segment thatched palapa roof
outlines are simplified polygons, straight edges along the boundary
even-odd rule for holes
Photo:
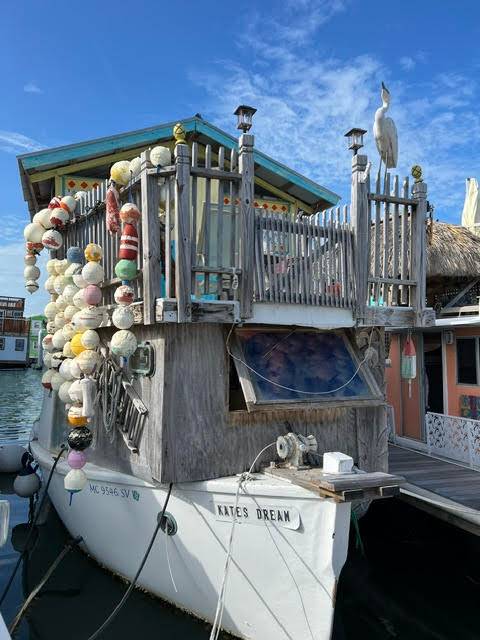
[[[480,277],[480,238],[472,233],[462,226],[439,222],[432,222],[427,238],[427,277],[464,278],[471,278]]]

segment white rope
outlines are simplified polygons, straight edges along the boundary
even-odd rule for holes
[[[240,358],[232,354],[229,345],[230,338],[235,324],[232,324],[227,338],[226,345],[227,353],[235,360],[241,363],[250,371],[263,380],[279,388],[296,393],[316,396],[323,395],[328,395],[339,391],[348,386],[357,375],[367,360],[366,357],[361,361],[352,376],[343,384],[337,388],[326,391],[308,391],[291,388],[269,379],[257,371]],[[370,345],[373,333],[373,330],[370,335]]]
[[[249,480],[253,469],[260,456],[269,448],[276,445],[276,441],[264,447],[256,456],[248,472],[241,474],[239,478],[235,497],[234,514],[227,547],[227,552],[222,579],[217,604],[214,620],[209,640],[218,640],[221,629],[221,625],[225,604],[225,599],[228,574],[231,560],[235,528],[237,521],[236,515],[238,506],[240,491],[244,482]]]
[[[169,534],[168,533],[168,522],[166,522],[165,527],[165,548],[167,563],[171,580],[174,588],[175,592],[178,593],[178,590],[174,579],[170,561],[168,545]]]

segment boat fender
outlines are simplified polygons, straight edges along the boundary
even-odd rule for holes
[[[19,445],[6,445],[1,447],[0,448],[0,472],[7,473],[16,473],[22,469],[22,458],[25,452],[26,452],[24,447]]]
[[[96,390],[96,385],[95,381],[91,378],[86,377],[79,381],[82,388],[83,399],[82,406],[82,413],[84,417],[90,418],[94,416],[95,414],[94,402]]]
[[[31,497],[39,491],[41,483],[40,479],[31,465],[28,465],[26,468],[22,469],[15,479],[13,486],[14,492],[20,497]]]

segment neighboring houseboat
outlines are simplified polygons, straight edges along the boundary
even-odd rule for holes
[[[390,366],[386,371],[388,401],[393,408],[395,434],[399,437],[408,438],[419,443],[420,448],[434,447],[432,439],[432,421],[441,419],[431,414],[467,418],[480,419],[480,382],[479,361],[480,316],[479,311],[480,283],[480,238],[461,226],[432,221],[427,236],[427,278],[426,282],[427,304],[435,309],[437,316],[435,326],[422,329],[388,332]],[[413,343],[416,355],[416,376],[410,381],[401,376],[402,354],[408,339]],[[469,459],[463,456],[462,460],[469,463]]]
[[[20,298],[7,296],[0,296],[0,368],[4,368],[27,367],[29,362],[28,357],[29,320],[24,317],[24,310],[25,302],[24,298]]]
[[[30,322],[29,339],[28,351],[29,361],[32,366],[40,368],[42,367],[42,349],[41,345],[42,339],[45,334],[46,323],[46,319],[44,315],[36,315],[29,318]]]
[[[27,154],[19,158],[21,178],[32,215],[47,204],[53,193],[64,194],[92,180],[100,183],[88,192],[61,231],[64,245],[55,254],[59,260],[92,242],[103,246],[103,302],[107,314],[98,330],[102,363],[96,374],[98,400],[89,426],[96,435],[84,470],[89,482],[73,499],[63,488],[70,467],[61,459],[53,473],[49,496],[72,535],[82,535],[87,552],[114,571],[131,579],[140,564],[163,504],[168,503],[168,519],[161,520],[166,540],[155,544],[139,578],[140,586],[242,638],[261,640],[330,638],[337,580],[346,557],[351,504],[397,494],[400,479],[388,474],[384,384],[384,326],[414,328],[434,321],[423,300],[426,186],[419,178],[410,191],[406,182],[401,192],[370,188],[368,158],[360,154],[362,130],[349,131],[353,153],[351,207],[335,208],[337,195],[254,149],[250,126],[254,109],[238,108],[240,136],[238,141],[199,117],[118,136]],[[114,329],[111,318],[121,281],[115,274],[120,236],[108,234],[104,205],[111,163],[139,155],[138,173],[120,193],[120,200],[133,202],[141,212],[137,277],[133,277],[136,349],[127,365],[113,350]],[[69,433],[59,393],[46,392],[32,450],[46,475],[52,470],[52,459]],[[387,241],[390,218],[396,235],[393,268],[382,261],[371,225],[384,219]],[[381,268],[368,272],[368,260],[373,246]],[[171,154],[175,159],[159,165],[154,158]],[[54,353],[49,362],[58,367],[63,355]],[[51,301],[64,291],[61,277]],[[250,477],[248,469],[262,470]]]
[[[480,237],[461,226],[432,221],[427,236],[427,268],[426,291],[428,303],[436,312],[435,327],[388,333],[390,367],[386,369],[387,398],[391,407],[390,420],[392,447],[389,455],[392,470],[405,476],[409,484],[401,490],[407,498],[417,506],[480,536],[480,414],[480,317],[479,308],[480,286]],[[402,377],[402,360],[411,358],[412,344],[415,352],[416,364],[415,377]]]

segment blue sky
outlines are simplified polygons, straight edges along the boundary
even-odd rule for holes
[[[480,55],[480,4],[469,0],[404,0],[401,4],[372,0],[219,1],[162,3],[143,0],[135,2],[85,1],[71,9],[63,2],[26,0],[4,4],[0,29],[0,65],[4,98],[0,105],[0,169],[2,180],[0,258],[0,294],[23,295],[23,228],[28,218],[20,187],[15,154],[144,127],[197,113],[234,134],[233,109],[242,101],[256,106],[255,130],[257,146],[349,200],[349,157],[342,134],[352,126],[368,128],[366,150],[376,166],[377,160],[370,133],[375,109],[379,106],[379,85],[383,79],[392,93],[391,113],[399,132],[399,172],[403,177],[414,163],[422,164],[436,218],[459,223],[467,176],[479,177],[480,116],[479,101]],[[28,299],[27,312],[39,312],[46,299],[40,291]]]

